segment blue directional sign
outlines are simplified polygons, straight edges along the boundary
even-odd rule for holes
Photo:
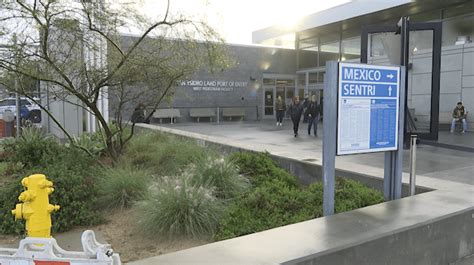
[[[398,113],[399,107],[400,67],[344,63],[339,63],[338,90],[338,104],[337,151],[337,155],[398,150],[398,123],[399,117]]]

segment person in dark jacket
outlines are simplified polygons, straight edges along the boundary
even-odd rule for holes
[[[463,128],[462,133],[464,134],[467,129],[467,124],[466,120],[467,114],[468,113],[462,103],[463,102],[458,102],[452,113],[452,117],[453,117],[451,125],[450,132],[452,133],[454,132],[455,124],[457,121],[461,121],[463,125]]]
[[[292,103],[289,108],[288,111],[293,123],[294,136],[295,138],[298,134],[298,130],[299,124],[303,110],[303,105],[300,103],[299,98],[300,97],[297,96],[293,97]]]
[[[306,109],[305,115],[309,116],[308,117],[308,135],[311,135],[311,127],[314,126],[314,134],[317,138],[317,125],[319,117],[320,111],[320,106],[317,104],[316,99],[316,95],[313,95]]]
[[[306,110],[310,102],[309,95],[306,93],[305,92],[304,99],[304,100],[302,104],[303,106],[303,114],[304,112],[303,119],[303,123],[307,123],[308,121],[308,116]]]
[[[278,96],[277,100],[275,104],[276,114],[277,121],[276,125],[278,126],[282,126],[282,121],[284,114],[286,110],[286,106],[284,101],[283,100],[281,96]]]
[[[135,109],[134,110],[132,114],[131,121],[133,123],[145,123],[145,106],[143,103],[139,103]]]

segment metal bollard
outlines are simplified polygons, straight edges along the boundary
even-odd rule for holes
[[[416,185],[416,153],[417,143],[416,145],[417,139],[417,135],[411,135],[410,144],[410,196],[414,196],[415,195]]]
[[[220,109],[221,108],[217,107],[217,124],[221,123],[220,122]]]

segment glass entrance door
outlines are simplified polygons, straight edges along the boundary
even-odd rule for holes
[[[274,115],[274,89],[272,88],[266,88],[264,94],[264,115],[267,117],[273,117]]]
[[[264,118],[268,119],[272,119],[276,117],[275,103],[278,97],[281,97],[287,106],[290,104],[295,92],[295,79],[288,76],[277,78],[280,76],[272,76],[272,78],[268,78],[264,77],[263,81],[264,87]]]
[[[405,133],[416,133],[421,139],[434,140],[438,140],[440,91],[441,36],[441,23],[437,22],[432,22],[428,23],[410,23],[409,28],[408,66],[406,66],[408,70],[405,107]],[[365,63],[383,65],[399,65],[401,61],[401,40],[400,36],[394,33],[398,31],[396,25],[373,25],[364,27],[362,31],[361,42],[361,62]],[[405,139],[409,139],[406,135]]]

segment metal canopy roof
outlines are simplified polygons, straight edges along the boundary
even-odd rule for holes
[[[261,43],[266,40],[276,38],[286,34],[298,32],[301,38],[330,33],[336,31],[353,29],[358,33],[363,25],[392,22],[402,16],[418,14],[426,11],[435,10],[464,3],[471,6],[468,8],[472,9],[474,4],[474,0],[451,0],[447,1],[433,0],[354,0],[354,1],[309,15],[302,18],[294,29],[283,29],[277,26],[274,26],[252,32],[252,38],[254,43]]]

